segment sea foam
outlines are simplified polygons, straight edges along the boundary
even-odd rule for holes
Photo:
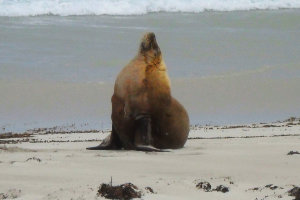
[[[58,15],[62,16],[77,15],[141,15],[149,13],[164,12],[176,12],[197,13],[205,11],[229,11],[242,10],[277,9],[300,8],[300,0],[0,0],[0,16],[26,16],[49,15]]]

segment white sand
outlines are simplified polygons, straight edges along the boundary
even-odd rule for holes
[[[274,127],[244,128],[221,129],[221,127],[203,127],[191,131],[190,138],[183,149],[160,153],[150,153],[130,151],[88,151],[84,149],[89,146],[97,145],[99,141],[88,142],[83,140],[101,139],[109,133],[80,133],[45,135],[38,134],[33,137],[41,141],[70,141],[68,142],[33,143],[26,142],[15,144],[0,145],[0,192],[6,194],[15,194],[16,199],[32,200],[45,199],[71,199],[75,200],[90,199],[103,199],[96,195],[100,183],[110,183],[111,176],[114,185],[130,182],[142,189],[144,194],[143,199],[232,199],[241,200],[280,199],[294,199],[286,194],[295,185],[300,186],[300,155],[286,155],[290,151],[300,151],[300,125],[287,126],[283,123],[274,124],[281,127]],[[201,181],[209,181],[214,189],[217,185],[224,185],[229,187],[229,192],[225,193],[217,192],[206,192],[196,188],[196,184]],[[268,184],[274,184],[280,188],[274,190],[264,187]],[[152,194],[143,189],[148,186],[154,189],[155,194]],[[39,158],[41,163],[34,159],[26,161],[31,157]],[[258,186],[258,190],[248,190]],[[242,138],[250,135],[254,138]],[[191,139],[193,138],[206,138],[204,139]],[[273,135],[285,135],[275,137]]]

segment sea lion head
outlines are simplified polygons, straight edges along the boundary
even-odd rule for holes
[[[139,50],[139,54],[143,55],[146,63],[148,64],[152,64],[156,65],[161,63],[162,57],[161,51],[157,43],[155,35],[153,32],[148,32],[143,36],[141,41]]]

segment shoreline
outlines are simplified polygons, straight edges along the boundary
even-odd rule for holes
[[[24,135],[45,134],[62,134],[83,133],[87,133],[108,132],[112,131],[108,128],[96,129],[98,128],[86,128],[90,126],[86,121],[85,123],[80,123],[79,125],[75,123],[70,123],[66,125],[62,125],[39,127],[31,128],[24,131],[9,131],[3,132],[6,128],[5,125],[1,127],[2,129],[2,132],[0,132],[0,139],[24,137]],[[190,124],[190,129],[193,130],[205,129],[210,130],[215,128],[218,129],[225,129],[248,128],[263,128],[282,127],[286,126],[288,127],[296,125],[300,125],[300,118],[296,117],[290,117],[284,120],[279,120],[271,122],[237,123],[230,123],[226,125],[222,124],[223,125],[211,124],[200,124],[198,123],[194,124]]]

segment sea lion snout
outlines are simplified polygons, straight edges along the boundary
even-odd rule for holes
[[[148,39],[150,41],[156,40],[155,34],[153,32],[149,32],[145,34],[144,37]]]
[[[160,49],[157,43],[155,35],[153,32],[148,32],[150,33],[146,33],[143,37],[141,41],[140,47],[140,51],[141,53],[146,52],[153,50],[156,55],[156,56],[160,54]]]

